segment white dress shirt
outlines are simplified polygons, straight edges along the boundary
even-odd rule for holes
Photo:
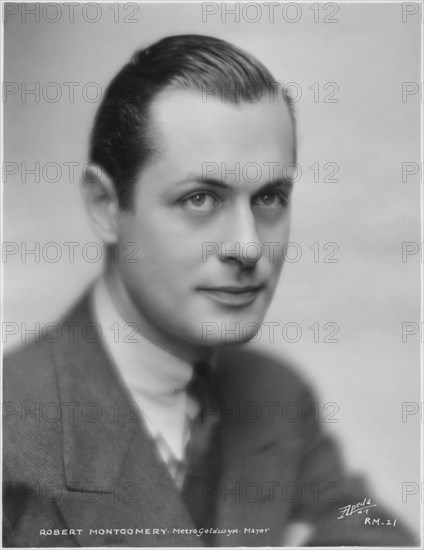
[[[193,374],[193,366],[153,344],[125,322],[116,310],[103,279],[99,279],[94,289],[92,303],[96,320],[100,327],[103,345],[107,354],[117,369],[122,381],[138,406],[140,416],[156,443],[159,455],[165,463],[178,488],[182,487],[185,470],[185,450],[189,437],[191,421],[199,411],[199,405],[184,391]]]

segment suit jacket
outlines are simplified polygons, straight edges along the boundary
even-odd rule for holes
[[[202,498],[214,505],[215,517],[204,529],[215,529],[212,538],[197,531],[167,468],[158,457],[157,451],[96,335],[88,300],[86,295],[61,325],[63,331],[24,348],[5,360],[4,375],[4,547],[40,546],[203,546],[281,546],[288,524],[293,521],[307,522],[314,527],[308,545],[411,545],[415,542],[399,523],[394,527],[381,522],[394,517],[377,503],[366,515],[356,513],[338,520],[341,507],[360,502],[371,496],[360,480],[349,479],[344,472],[336,445],[322,431],[313,411],[314,398],[307,386],[288,366],[250,350],[248,345],[229,349],[222,355],[216,370],[216,379],[222,398],[221,422],[217,444],[218,477],[203,489]],[[380,525],[365,524],[367,518],[380,518]]]

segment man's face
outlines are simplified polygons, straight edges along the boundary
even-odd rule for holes
[[[120,211],[118,227],[121,250],[129,241],[138,245],[137,263],[120,262],[117,269],[118,275],[141,319],[141,331],[154,340],[200,346],[216,346],[224,343],[245,341],[253,337],[263,319],[276,287],[283,261],[282,248],[288,240],[290,220],[288,166],[293,163],[294,143],[292,123],[287,105],[277,96],[272,103],[266,94],[260,102],[234,104],[210,97],[205,103],[200,92],[193,90],[166,90],[157,96],[151,107],[153,139],[158,152],[142,170],[135,190],[134,207],[131,212]]]

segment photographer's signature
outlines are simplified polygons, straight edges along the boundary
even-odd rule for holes
[[[340,516],[336,519],[342,519],[351,516],[356,513],[360,514],[364,513],[367,514],[369,509],[378,505],[372,504],[371,499],[365,497],[363,501],[355,504],[349,504],[346,506],[339,508]]]

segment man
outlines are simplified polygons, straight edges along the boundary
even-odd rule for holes
[[[313,396],[300,378],[286,366],[240,346],[256,334],[272,298],[283,263],[283,249],[289,238],[291,181],[290,169],[296,162],[295,127],[291,105],[265,67],[249,55],[223,41],[204,36],[174,36],[139,51],[111,82],[97,114],[91,139],[92,172],[83,185],[83,194],[92,227],[105,244],[108,256],[103,275],[64,320],[60,339],[31,346],[10,357],[5,367],[4,546],[276,546],[293,544],[289,526],[295,522],[307,528],[306,545],[403,545],[412,541],[400,525],[385,526],[391,516],[372,501],[360,481],[347,478],[334,445],[313,419]],[[280,413],[291,404],[301,413],[296,422]],[[253,419],[247,412],[252,405],[260,412]],[[367,525],[372,518],[380,518],[380,525]],[[349,513],[361,501],[361,513]]]

